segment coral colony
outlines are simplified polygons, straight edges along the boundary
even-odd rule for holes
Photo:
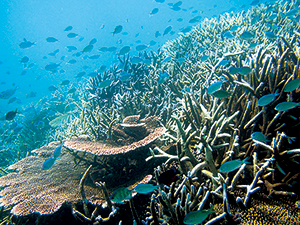
[[[89,79],[80,100],[76,103],[79,111],[64,116],[70,116],[64,129],[57,129],[55,137],[63,143],[55,157],[53,152],[60,146],[60,142],[53,142],[33,151],[33,155],[25,158],[10,166],[11,172],[0,178],[2,210],[12,213],[5,217],[6,223],[24,224],[29,221],[39,221],[45,225],[58,218],[71,221],[75,224],[290,224],[298,224],[300,220],[299,195],[300,155],[298,134],[300,126],[299,110],[300,94],[299,89],[300,69],[300,29],[297,15],[298,3],[284,2],[267,7],[262,4],[243,13],[226,13],[218,18],[206,19],[187,33],[172,41],[167,42],[159,52],[140,52],[138,57],[132,58],[126,53],[118,55],[121,65],[115,65]],[[43,169],[43,164],[53,157],[52,163]]]

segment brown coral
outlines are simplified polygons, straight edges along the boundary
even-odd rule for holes
[[[34,213],[47,214],[51,214],[55,212],[65,203],[74,204],[81,201],[82,197],[78,188],[80,180],[87,167],[83,164],[75,164],[72,155],[65,151],[63,151],[56,163],[49,170],[42,170],[42,165],[47,157],[51,155],[57,145],[50,143],[50,144],[34,151],[40,155],[27,157],[13,165],[11,165],[9,169],[17,170],[19,172],[14,172],[0,178],[0,186],[5,188],[0,193],[0,201],[2,205],[7,206],[14,205],[11,211],[13,214],[22,216]],[[101,192],[89,178],[85,183],[84,188],[87,200],[93,204],[101,205],[101,204],[105,203],[104,197]],[[144,176],[140,174],[134,179],[128,180],[124,185],[132,185],[140,182],[146,182],[149,180],[149,176],[144,177]],[[110,194],[118,187],[108,188],[108,193]]]

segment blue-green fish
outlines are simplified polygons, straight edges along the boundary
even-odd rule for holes
[[[286,111],[290,109],[292,109],[298,106],[300,106],[300,103],[292,102],[283,102],[279,103],[278,105],[276,105],[275,109],[278,111]]]
[[[143,59],[139,57],[133,56],[135,57],[132,57],[130,61],[131,61],[132,64],[137,64],[143,61]]]
[[[269,141],[265,135],[260,132],[255,132],[251,134],[251,138],[254,140],[256,140],[260,142],[267,143]]]
[[[276,39],[277,37],[273,32],[267,31],[266,30],[265,35],[266,37],[270,39]]]
[[[120,33],[122,31],[123,27],[122,25],[118,25],[118,27],[117,25],[112,33],[114,35]]]
[[[95,39],[94,37],[89,43],[89,45],[94,45],[97,41],[96,37]]]
[[[100,83],[98,87],[100,88],[104,88],[109,87],[112,82],[113,81],[106,79],[108,80],[105,80],[101,82]]]
[[[13,120],[18,112],[17,109],[16,110],[7,112],[5,115],[5,120],[9,120],[7,121]]]
[[[25,56],[18,62],[23,63],[27,63],[29,61],[29,57]]]
[[[52,71],[52,72],[56,70],[60,65],[61,64],[51,63],[45,66],[45,68],[46,71]]]
[[[31,47],[33,45],[35,45],[35,43],[25,40],[27,39],[25,38],[24,37],[23,42],[22,41],[19,45],[20,48],[25,49]]]
[[[226,162],[220,166],[222,167],[219,168],[219,172],[224,173],[232,172],[233,171],[239,168],[245,163],[249,163],[250,162],[246,162],[248,158],[248,157],[241,161],[240,159],[239,161],[239,159]]]
[[[240,36],[240,38],[244,40],[248,40],[254,38],[254,34],[250,33],[252,32],[244,31]]]
[[[207,89],[207,94],[212,94],[219,90],[221,87],[223,83],[223,81],[218,81],[210,85]]]
[[[297,89],[300,85],[300,79],[295,79],[293,80],[288,82],[284,88],[284,92],[291,92]]]
[[[53,37],[48,37],[47,36],[46,41],[51,43],[56,42],[59,40]]]
[[[219,90],[215,91],[212,95],[215,97],[216,97],[220,99],[229,97],[229,96],[232,94],[228,92],[223,90]]]
[[[232,67],[231,66],[228,70],[228,72],[232,75],[234,75],[240,72],[240,68]]]
[[[209,215],[216,212],[216,211],[213,210],[213,207],[211,207],[211,208],[207,210],[193,211],[188,213],[185,217],[183,223],[184,221],[184,224],[192,225],[193,224],[199,224],[203,222]]]
[[[239,69],[239,74],[244,75],[246,75],[250,73],[251,72],[251,68],[249,67],[242,67],[240,68]]]
[[[124,47],[120,49],[119,54],[119,55],[123,55],[127,54],[130,50],[130,46],[124,46]]]
[[[265,106],[269,104],[273,101],[274,101],[276,97],[279,93],[276,92],[276,93],[269,94],[265,95],[260,98],[259,99],[257,102],[257,106]]]
[[[147,47],[148,49],[148,46],[144,44],[140,44],[142,45],[137,45],[136,48],[137,51],[142,51],[146,49]]]
[[[110,198],[113,202],[118,203],[123,203],[124,200],[127,200],[132,198],[132,196],[133,190],[130,190],[126,187],[121,187],[114,191]]]
[[[63,142],[57,147],[56,148],[54,151],[54,156],[53,156],[56,160],[58,158],[61,153],[62,148],[63,146]]]
[[[158,13],[159,9],[158,8],[154,8],[150,13],[150,17],[151,16],[155,14]]]
[[[68,33],[67,36],[69,38],[74,38],[78,36],[78,34],[74,33],[70,32],[72,33]]]
[[[158,84],[161,84],[165,82],[168,77],[169,79],[170,75],[166,72],[164,72],[164,73],[160,75],[158,80]]]
[[[85,47],[84,48],[82,51],[83,52],[91,52],[93,48],[93,45],[88,45]]]
[[[69,26],[65,28],[64,31],[68,31],[72,30],[73,27],[71,26]]]
[[[8,99],[14,95],[17,89],[17,87],[13,88],[15,89],[8,89],[4,91],[0,92],[0,99]]]
[[[134,189],[134,191],[135,191],[140,194],[147,194],[152,192],[158,188],[159,186],[160,185],[155,185],[155,186],[151,184],[143,183],[141,183],[137,185]]]
[[[47,170],[51,168],[54,164],[56,159],[53,157],[49,157],[51,158],[46,159],[43,164],[42,167],[43,170]]]
[[[166,27],[163,33],[163,37],[164,36],[169,33],[172,29],[172,26],[170,25],[167,27]]]

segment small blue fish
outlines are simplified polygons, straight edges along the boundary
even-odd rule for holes
[[[113,202],[118,203],[123,203],[124,200],[127,200],[132,198],[132,196],[133,190],[130,190],[126,187],[121,187],[114,191],[110,198]]]
[[[185,217],[183,223],[189,225],[195,224],[199,224],[203,222],[209,215],[216,212],[216,211],[213,210],[213,205],[211,208],[207,210],[193,211],[188,213]]]
[[[268,94],[263,96],[258,100],[257,105],[258,106],[265,106],[269,104],[273,101],[274,101],[276,97],[279,93],[275,92],[277,93]]]
[[[106,79],[108,80],[105,80],[101,82],[100,83],[98,87],[101,88],[105,88],[110,86],[112,82],[113,81]]]
[[[284,88],[284,92],[291,92],[297,89],[300,85],[300,79],[295,79],[293,80],[288,82]]]
[[[279,103],[278,105],[276,105],[275,109],[278,111],[286,111],[290,109],[292,109],[298,106],[300,106],[300,103],[292,102],[283,102]]]
[[[240,68],[239,69],[239,73],[242,75],[246,75],[250,73],[251,72],[251,68],[249,67],[242,67]]]
[[[249,162],[246,162],[248,158],[248,157],[243,160],[242,161],[238,159],[236,160],[229,161],[221,165],[220,169],[219,167],[219,172],[224,173],[232,172],[233,171],[239,168],[245,163],[249,164]]]
[[[164,73],[160,75],[158,80],[158,84],[161,84],[165,82],[168,77],[169,79],[170,75],[166,72],[164,72]]]
[[[46,159],[43,164],[42,167],[43,170],[47,170],[51,168],[54,164],[56,159],[53,157],[49,157],[51,158]]]
[[[54,157],[53,155],[54,159],[57,159],[61,153],[61,152],[63,145],[63,141],[54,151]]]
[[[134,189],[134,191],[135,191],[140,194],[147,194],[152,192],[158,188],[159,186],[160,185],[155,185],[155,186],[151,184],[143,183],[141,183],[137,185]]]
[[[130,46],[124,46],[124,47],[120,49],[119,54],[119,55],[123,55],[127,54],[130,50]]]
[[[213,95],[215,97],[219,98],[220,99],[229,97],[231,94],[232,93],[222,90],[218,90],[214,92]]]
[[[264,143],[267,143],[269,141],[265,135],[260,132],[255,132],[251,134],[251,138],[254,140]]]
[[[218,81],[210,85],[207,89],[207,94],[212,94],[219,90],[221,87],[223,83],[223,81]]]

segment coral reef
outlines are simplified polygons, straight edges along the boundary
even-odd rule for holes
[[[48,199],[54,194],[50,191],[42,192],[40,184],[24,192],[27,179],[37,182],[37,178],[47,176],[48,184],[54,185],[51,190],[65,190],[68,197],[61,200],[59,193],[53,197],[55,202],[45,213],[53,213],[65,202],[73,203],[81,201],[82,207],[75,210],[74,215],[84,221],[98,223],[110,221],[127,223],[122,216],[127,209],[133,215],[125,218],[138,224],[184,224],[184,219],[190,212],[213,208],[214,210],[205,221],[206,224],[294,224],[300,221],[299,197],[299,137],[298,132],[300,124],[298,104],[300,100],[299,85],[293,86],[291,82],[300,79],[299,24],[295,11],[299,0],[267,5],[262,4],[247,11],[236,14],[226,13],[218,18],[206,19],[192,30],[176,39],[167,43],[156,53],[140,53],[139,57],[150,60],[151,63],[132,63],[129,55],[119,58],[121,65],[112,67],[88,81],[85,94],[78,105],[79,111],[64,131],[57,131],[56,136],[67,138],[62,158],[49,170],[41,172],[41,164],[50,151],[37,150],[38,156],[27,157],[9,168],[23,171],[20,173],[12,173],[0,178],[1,186],[10,185],[0,192],[3,205],[17,204],[11,211],[16,214],[27,214],[31,212],[44,212],[43,206],[26,207],[27,213],[15,213],[31,200],[29,194],[36,193],[42,198]],[[153,180],[149,176],[143,181],[161,185],[158,189],[147,195],[135,194],[144,204],[138,208],[133,200],[117,209],[108,197],[118,186],[129,187],[153,172]],[[161,183],[160,176],[172,168],[177,168],[179,177],[168,184]],[[60,174],[70,179],[78,189],[60,188]],[[90,211],[102,212],[98,204],[107,203],[108,214],[100,219]],[[97,185],[105,194],[96,194]],[[90,210],[87,204],[93,204]]]

